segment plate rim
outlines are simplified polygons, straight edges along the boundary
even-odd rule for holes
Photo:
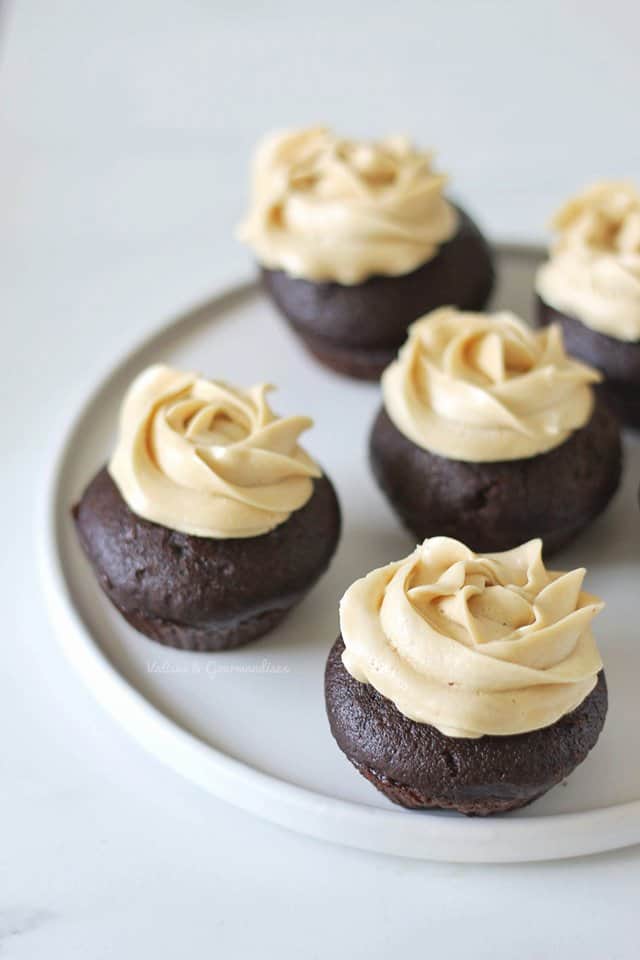
[[[62,653],[94,697],[138,745],[178,773],[223,801],[278,825],[326,841],[379,853],[443,862],[498,863],[555,860],[619,849],[640,842],[640,799],[591,810],[518,818],[455,818],[370,806],[325,795],[256,769],[201,740],[155,706],[120,673],[101,648],[75,607],[63,568],[63,547],[59,540],[60,509],[63,499],[62,480],[81,424],[89,409],[97,404],[113,379],[145,352],[158,346],[164,337],[209,315],[214,323],[228,304],[260,290],[258,281],[245,276],[222,284],[210,298],[176,314],[138,339],[131,347],[106,365],[53,439],[54,453],[46,467],[37,534],[37,559],[46,608]],[[538,244],[496,243],[497,252],[514,256],[540,256],[545,250]]]

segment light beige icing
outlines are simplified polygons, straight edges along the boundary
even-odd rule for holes
[[[602,182],[591,187],[565,205],[554,218],[553,226],[559,235],[552,247],[549,261],[539,269],[536,284],[537,292],[548,305],[579,320],[596,331],[623,341],[632,342],[640,340],[640,194],[630,183]]]
[[[342,663],[356,680],[370,684],[410,719],[434,726],[447,736],[477,738],[486,735],[510,735],[545,728],[577,707],[594,687],[602,662],[589,625],[603,605],[600,600],[581,591],[585,569],[564,573],[546,571],[541,556],[542,541],[536,539],[509,552],[478,556],[458,541],[438,536],[424,541],[408,558],[376,570],[356,582],[346,591],[340,606],[340,624],[345,647]]]
[[[322,475],[318,467],[298,444],[299,434],[313,424],[307,417],[277,418],[266,401],[267,385],[259,385],[245,391],[219,381],[207,381],[194,374],[180,372],[163,365],[153,365],[140,374],[128,390],[121,409],[119,436],[108,470],[131,510],[145,519],[191,535],[215,538],[245,538],[263,534],[285,521],[308,501],[313,491],[312,478]]]
[[[240,238],[253,249],[261,265],[315,281],[330,280],[346,285],[356,284],[373,275],[400,275],[410,272],[436,255],[440,246],[455,234],[458,224],[457,212],[442,195],[446,178],[433,170],[431,156],[415,149],[405,137],[391,137],[379,142],[363,142],[341,139],[323,127],[277,133],[266,138],[258,148],[254,162],[251,207],[239,231]]]
[[[441,456],[469,462],[491,462],[532,457],[556,447],[590,419],[594,403],[591,385],[601,379],[599,372],[567,356],[559,327],[552,325],[540,331],[533,331],[512,313],[479,314],[462,312],[448,306],[429,313],[411,326],[407,342],[382,377],[384,405],[395,426],[414,443]]]

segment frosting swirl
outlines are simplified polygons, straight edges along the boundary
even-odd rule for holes
[[[597,332],[627,342],[640,341],[640,194],[630,183],[602,182],[589,188],[563,206],[554,218],[552,225],[559,235],[552,247],[550,259],[537,272],[536,291],[548,305],[577,319]]]
[[[439,536],[424,541],[408,558],[376,570],[356,582],[346,591],[340,606],[344,667],[356,680],[370,684],[410,719],[434,726],[448,737],[478,738],[484,735],[510,735],[545,728],[577,707],[594,688],[602,662],[589,625],[604,604],[581,590],[585,569],[564,573],[546,571],[541,555],[542,541],[534,540],[508,552],[479,556],[457,541]]]
[[[535,332],[510,312],[487,314],[466,313],[447,306],[430,313],[411,326],[407,342],[382,377],[384,405],[395,426],[414,443],[441,456],[469,462],[492,462],[532,457],[556,447],[590,419],[594,403],[591,385],[602,378],[598,372],[566,355],[559,326],[553,325]]]
[[[239,238],[253,249],[262,265],[314,281],[333,280],[345,285],[358,284],[373,275],[401,275],[412,271],[435,256],[441,244],[453,237],[458,225],[457,213],[442,195],[446,178],[433,170],[431,155],[414,149],[407,139],[393,136],[378,142],[363,142],[341,139],[323,127],[277,133],[262,140],[254,159],[251,208],[239,231]]]
[[[322,475],[318,467],[297,442],[301,432],[313,425],[309,417],[276,418],[265,397],[270,386],[262,384],[245,391],[219,381],[208,381],[158,364],[144,370],[132,383],[122,404],[117,445],[108,469],[130,509],[143,518],[184,533],[210,538],[245,538],[263,534],[285,521],[311,498],[314,478]]]

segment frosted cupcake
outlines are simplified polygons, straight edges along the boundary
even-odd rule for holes
[[[445,177],[434,170],[431,155],[418,150],[405,138],[393,137],[377,142],[345,140],[323,127],[275,133],[261,143],[254,160],[251,206],[238,235],[253,251],[261,267],[264,286],[305,345],[324,365],[357,378],[376,379],[404,340],[408,326],[421,314],[445,303],[454,303],[465,309],[482,309],[493,287],[492,257],[487,243],[467,214],[444,197]]]
[[[507,553],[477,555],[456,540],[438,537],[423,542],[408,558],[373,571],[347,589],[340,606],[341,633],[328,658],[325,679],[326,705],[333,737],[356,769],[389,799],[408,808],[443,808],[477,816],[512,810],[532,802],[570,774],[595,745],[604,724],[607,708],[607,691],[602,662],[590,627],[602,605],[598,599],[582,591],[583,568],[566,573],[549,572],[542,561],[540,540],[527,543]]]
[[[338,544],[341,512],[330,479],[298,443],[300,434],[313,424],[309,417],[278,417],[267,403],[268,386],[261,384],[246,390],[157,364],[142,372],[132,383],[122,404],[117,444],[109,464],[96,474],[73,511],[81,544],[107,597],[136,629],[162,644],[193,650],[218,650],[236,647],[259,637],[279,623],[326,569]]]
[[[534,332],[512,313],[472,314],[445,307],[426,316],[411,327],[407,342],[382,377],[383,404],[370,436],[371,463],[378,483],[399,515],[418,540],[440,534],[464,540],[472,549],[487,551],[504,550],[535,537],[543,537],[546,555],[566,544],[602,512],[618,486],[621,468],[620,432],[615,417],[593,389],[602,377],[596,370],[566,355],[558,325]]]
[[[562,326],[568,351],[600,369],[606,379],[601,389],[620,417],[631,426],[640,427],[640,193],[629,183],[603,182],[592,186],[566,204],[552,221],[557,237],[551,249],[549,259],[539,270],[536,281],[539,323],[557,322]]]

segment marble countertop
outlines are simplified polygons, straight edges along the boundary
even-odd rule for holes
[[[248,259],[229,236],[243,206],[248,152],[264,128],[319,119],[360,134],[404,130],[437,147],[441,165],[451,171],[454,190],[495,237],[541,239],[546,218],[564,195],[586,180],[604,174],[639,175],[640,145],[630,107],[640,76],[637,56],[640,10],[623,0],[602,3],[543,0],[528,5],[499,2],[326,3],[313,11],[303,5],[154,0],[59,0],[4,7],[0,14],[0,289],[2,293],[3,468],[0,478],[6,533],[2,554],[3,634],[1,725],[0,957],[23,958],[220,956],[239,957],[275,952],[284,957],[384,957],[426,951],[438,957],[633,957],[640,850],[557,863],[491,867],[432,864],[376,856],[321,844],[252,819],[193,787],[143,753],[97,706],[60,656],[43,609],[34,548],[43,470],[54,441],[85,390],[112,360],[158,322],[249,270]]]

